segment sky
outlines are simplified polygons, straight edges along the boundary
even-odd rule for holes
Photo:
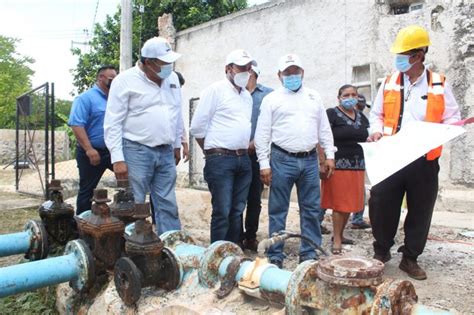
[[[91,39],[94,22],[101,23],[105,20],[107,14],[113,15],[120,4],[120,0],[0,0],[0,35],[17,38],[21,41],[17,45],[17,52],[22,55],[32,57],[36,62],[30,67],[36,72],[32,78],[33,88],[47,82],[55,82],[55,93],[57,98],[72,100],[74,96],[70,95],[74,90],[71,71],[77,65],[77,57],[73,56],[70,51],[71,47],[85,48],[80,43]],[[249,6],[266,2],[269,0],[248,0]]]

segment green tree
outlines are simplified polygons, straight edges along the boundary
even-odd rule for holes
[[[133,7],[133,36],[132,40],[133,52],[133,63],[139,58],[139,49],[143,42],[152,37],[158,35],[157,18],[165,13],[173,13],[175,28],[179,31],[240,10],[247,7],[247,0],[135,0]],[[77,67],[71,71],[74,77],[73,84],[80,93],[91,87],[95,80],[97,69],[102,65],[110,64],[118,67],[119,63],[120,29],[120,7],[115,14],[107,16],[103,24],[96,24],[90,47],[84,51],[78,48],[73,49],[72,53],[79,57]],[[140,13],[140,5],[144,5],[144,12]]]
[[[35,61],[31,58],[26,56],[22,56],[16,52],[16,45],[19,40],[12,38],[0,35],[0,128],[15,128],[16,102],[16,98],[27,91],[31,88],[31,76],[35,73],[29,66]]]

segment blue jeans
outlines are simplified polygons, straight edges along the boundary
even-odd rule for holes
[[[97,186],[102,176],[106,169],[113,170],[109,151],[106,148],[102,149],[96,149],[100,156],[100,164],[95,166],[91,165],[90,161],[82,147],[77,147],[76,156],[77,165],[79,172],[79,190],[77,198],[76,211],[76,215],[78,215],[85,211],[90,210],[92,203],[93,191]]]
[[[351,223],[354,224],[360,224],[365,223],[364,218],[363,220],[363,216],[365,209],[364,207],[360,212],[354,213],[352,214]]]
[[[240,239],[242,220],[242,214],[245,208],[249,189],[252,177],[252,171],[250,159],[248,155],[238,156],[226,155],[220,154],[215,154],[207,155],[204,170],[204,178],[208,184],[209,189],[211,193],[212,212],[210,238],[212,243],[219,240],[225,240],[238,243]]]
[[[261,197],[263,189],[263,184],[260,179],[259,164],[257,160],[257,156],[254,154],[249,156],[251,161],[252,167],[252,179],[247,199],[247,206],[245,218],[245,223],[242,223],[241,236],[241,240],[247,239],[248,240],[252,240],[256,239],[256,234],[258,230],[259,224],[259,218],[261,211]],[[245,226],[245,233],[244,230],[244,224]]]
[[[269,232],[270,236],[274,233],[285,229],[292,187],[296,184],[300,216],[301,235],[307,237],[317,244],[321,246],[321,239],[320,222],[318,218],[320,213],[320,194],[318,162],[316,154],[302,158],[293,157],[274,148],[272,148],[270,163],[272,172],[272,180],[270,188],[269,203]],[[300,248],[300,259],[311,259],[318,258],[315,249],[307,242],[302,240]],[[283,252],[283,242],[270,247],[268,254],[269,259],[282,261],[285,256]]]
[[[174,151],[171,145],[165,145],[151,148],[136,142],[123,139],[123,151],[126,164],[127,162],[129,180],[133,191],[134,197],[136,203],[144,203],[147,193],[149,192],[155,208],[155,215],[157,231],[158,235],[171,230],[181,230],[181,225],[179,217],[175,191],[176,177],[176,169],[174,155]]]

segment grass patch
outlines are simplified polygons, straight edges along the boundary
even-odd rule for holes
[[[35,291],[23,293],[0,299],[0,314],[41,314],[45,315],[50,314],[58,314],[55,307],[56,299],[56,285],[51,287],[42,288]]]
[[[32,219],[35,220],[41,220],[38,211],[38,207],[34,207],[30,208],[11,210],[6,210],[0,211],[0,234],[3,234],[23,231],[23,228],[27,221]]]
[[[56,299],[56,285],[50,287],[42,288],[35,291],[27,292],[0,299],[0,314],[58,314],[55,307]],[[3,234],[23,231],[23,227],[29,219],[40,220],[38,212],[38,207],[33,207],[28,209],[8,210],[0,211],[0,234]],[[0,266],[4,267],[10,265],[17,264],[24,261],[21,255],[5,257],[0,259]]]

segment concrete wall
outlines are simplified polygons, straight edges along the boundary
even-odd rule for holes
[[[7,129],[0,129],[0,164],[8,164],[15,160],[16,156],[16,147],[15,143],[16,139],[16,134],[15,130]],[[55,131],[55,153],[56,161],[72,159],[69,148],[69,140],[65,131]],[[45,141],[44,136],[44,130],[31,130],[30,133],[33,140],[33,144],[32,148],[36,154],[38,161],[44,161],[44,145]],[[19,143],[20,149],[20,159],[22,159],[24,148],[24,131],[20,129],[20,139]],[[27,149],[29,146],[30,141],[27,134]],[[33,158],[31,153],[29,157]],[[51,145],[51,137],[49,140]]]
[[[410,24],[420,24],[429,30],[432,43],[426,62],[435,70],[445,73],[453,86],[464,117],[472,116],[474,111],[473,100],[474,62],[473,19],[474,5],[472,1],[450,0],[423,1],[423,9],[400,15],[392,15],[390,5],[398,1],[373,0],[343,1],[339,0],[275,0],[177,33],[176,48],[184,56],[176,63],[176,69],[184,74],[186,81],[183,91],[184,100],[199,96],[200,92],[211,83],[224,77],[224,63],[227,53],[236,48],[247,49],[258,62],[262,72],[259,82],[274,87],[279,86],[276,73],[278,57],[290,52],[300,55],[304,63],[306,85],[319,91],[327,107],[335,106],[337,89],[343,84],[352,82],[353,67],[372,64],[375,78],[382,78],[393,70],[393,57],[388,50],[399,29]],[[441,182],[441,200],[447,201],[454,194],[457,199],[465,199],[472,208],[474,200],[468,192],[474,185],[474,135],[472,127],[467,127],[468,133],[447,146],[442,161]],[[198,149],[193,158],[196,170],[202,170],[204,162]],[[186,171],[186,167],[181,166],[180,171]],[[184,112],[188,114],[187,102]]]

